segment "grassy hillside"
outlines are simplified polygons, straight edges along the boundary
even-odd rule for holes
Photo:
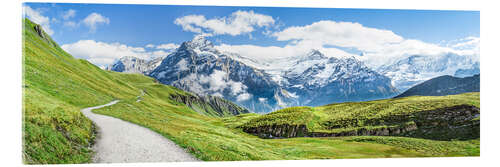
[[[35,27],[40,27],[25,18],[23,33],[23,115],[23,157],[26,163],[81,163],[90,161],[91,152],[88,147],[94,136],[93,124],[79,112],[81,108],[103,104],[117,98],[133,98],[139,93],[139,89],[133,87],[116,78],[110,73],[102,70],[86,61],[76,59],[65,52],[40,28],[36,31]],[[109,89],[111,87],[117,89]]]
[[[173,87],[160,84],[151,78],[136,74],[126,74],[104,71],[84,60],[76,59],[62,50],[44,31],[36,31],[37,25],[26,19],[24,20],[23,41],[24,76],[23,85],[23,158],[26,163],[86,163],[91,160],[92,152],[89,147],[95,137],[95,130],[92,122],[79,112],[82,108],[104,104],[116,99],[122,99],[117,104],[94,111],[98,113],[113,116],[149,128],[170,139],[202,160],[242,160],[299,159],[356,158],[397,157],[447,156],[479,155],[473,152],[459,153],[448,150],[438,150],[431,154],[421,151],[439,141],[419,139],[426,144],[410,147],[393,141],[409,143],[406,138],[379,138],[372,140],[363,140],[348,138],[315,138],[263,139],[243,132],[239,127],[260,116],[256,114],[246,114],[222,118],[211,112],[196,111],[184,104],[170,98],[174,94],[178,95],[189,94]],[[320,121],[315,108],[303,107],[296,110],[310,110],[310,114],[297,113],[294,108],[287,112],[298,115],[302,119],[292,119],[294,115],[274,113],[278,116],[301,123]],[[462,144],[451,145],[456,150],[465,150],[471,146],[461,141],[456,141]]]
[[[402,135],[425,138],[438,139],[473,139],[479,137],[479,117],[480,94],[477,92],[457,95],[443,96],[415,96],[403,98],[390,99],[362,102],[357,102],[334,104],[317,107],[293,107],[284,109],[277,111],[251,119],[238,127],[243,129],[248,132],[256,134],[262,137],[270,137],[274,136],[283,137],[308,136],[355,136],[360,134],[373,135],[389,135],[390,131],[416,131],[416,127],[426,127],[425,132],[419,132],[411,133],[401,132]],[[433,127],[457,127],[470,126],[470,129],[459,129],[455,131],[445,132],[429,128]],[[298,130],[303,135],[289,134],[292,133],[297,133]],[[281,128],[281,131],[273,131]]]
[[[103,70],[85,60],[76,59],[64,51],[36,24],[24,18],[23,38],[23,160],[27,163],[80,163],[89,162],[92,153],[89,147],[95,136],[95,131],[91,121],[80,112],[82,108],[104,104],[114,99],[125,99],[136,100],[142,91],[141,87],[136,87],[126,82],[132,80],[138,85],[143,84],[155,84],[154,79],[136,74],[122,74]],[[160,89],[164,92],[175,92],[175,94],[190,94],[168,86],[161,86]],[[146,93],[154,95],[159,85],[156,86],[151,86],[151,90]],[[160,99],[168,99],[168,96],[161,96]],[[176,103],[175,104],[184,108],[184,104]],[[188,110],[191,114],[194,111]]]

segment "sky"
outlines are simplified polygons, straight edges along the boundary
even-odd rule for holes
[[[68,52],[76,57],[88,60],[101,67],[108,65],[123,56],[131,56],[148,59],[159,56],[166,56],[183,42],[191,40],[194,36],[202,35],[213,42],[220,50],[239,53],[245,56],[260,59],[301,55],[312,49],[318,49],[331,56],[357,56],[369,65],[378,66],[391,58],[414,54],[440,54],[451,52],[479,57],[480,26],[479,11],[394,10],[364,9],[308,8],[246,7],[186,6],[156,5],[79,4],[43,3],[25,3],[23,9],[24,16],[41,25],[48,34]]]

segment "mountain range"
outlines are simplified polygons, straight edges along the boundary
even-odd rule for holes
[[[378,72],[390,78],[391,78],[393,86],[395,86],[399,91],[403,92],[415,85],[436,77],[446,75],[452,75],[456,77],[463,77],[472,76],[480,73],[479,67],[480,65],[478,60],[465,56],[453,53],[445,53],[447,54],[428,56],[430,55],[412,55],[398,59],[389,64],[383,65],[375,69]]]
[[[109,68],[110,70],[124,72],[139,72],[157,79],[159,82],[201,95],[216,96],[232,101],[254,112],[268,112],[286,107],[303,105],[314,106],[322,105],[334,102],[361,101],[391,97],[399,93],[391,84],[391,79],[369,68],[362,62],[353,57],[329,57],[317,50],[311,50],[307,55],[277,59],[273,62],[259,60],[243,57],[236,53],[221,52],[212,43],[201,36],[197,36],[193,40],[182,43],[178,49],[167,56],[158,64],[158,60],[144,61],[128,58],[123,58]]]

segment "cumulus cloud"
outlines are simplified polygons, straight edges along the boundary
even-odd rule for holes
[[[317,43],[317,45],[329,45],[352,48],[357,48],[366,51],[377,51],[386,45],[403,41],[403,37],[395,34],[392,31],[366,27],[358,23],[346,22],[324,21],[320,21],[304,26],[296,26],[287,28],[281,32],[277,32],[273,34],[277,39],[279,41],[285,41],[296,40],[299,42]]]
[[[271,16],[255,13],[252,11],[242,11],[238,10],[227,17],[207,19],[202,15],[190,15],[178,18],[173,22],[176,24],[182,26],[183,30],[201,34],[216,35],[223,35],[225,34],[233,36],[244,34],[247,34],[254,31],[257,28],[265,27],[269,27],[273,25],[275,21]]]
[[[161,44],[155,47],[158,49],[170,50],[178,48],[179,46],[178,44],[170,43],[166,44]]]
[[[70,9],[66,11],[65,11],[62,16],[63,19],[66,20],[70,19],[71,18],[75,17],[76,13],[76,10]]]
[[[64,50],[77,58],[85,59],[98,66],[104,66],[113,63],[115,60],[124,56],[130,56],[145,59],[151,58],[152,53],[146,52],[144,48],[140,47],[133,47],[118,43],[111,43],[99,42],[92,40],[81,40],[71,44],[65,44],[61,46]]]
[[[43,16],[39,10],[35,10],[28,6],[23,6],[23,10],[26,17],[27,17],[32,21],[40,25],[41,25],[44,30],[48,35],[52,35],[54,32],[51,28],[50,24],[50,20],[49,17]]]
[[[109,18],[105,17],[98,13],[94,13],[96,12],[89,14],[87,17],[82,20],[82,22],[85,26],[89,27],[90,31],[91,32],[95,32],[97,28],[98,25],[107,24],[109,24]]]
[[[282,47],[272,46],[238,45],[220,44],[217,48],[224,51],[237,53],[244,57],[259,60],[266,60],[270,61],[281,58],[303,56],[313,49],[319,50],[327,56],[332,57],[355,57],[363,61],[370,67],[375,68],[399,59],[413,55],[432,56],[438,56],[452,53],[465,56],[479,61],[479,38],[475,37],[469,37],[458,40],[448,46],[442,46],[413,39],[406,39],[389,30],[366,27],[358,23],[346,22],[324,21],[320,21],[304,26],[294,26],[286,28],[282,31],[271,33],[278,41],[288,41],[288,44]],[[359,56],[359,52],[363,53],[363,56]]]
[[[144,47],[149,48],[154,48],[156,46],[153,44],[148,44]]]

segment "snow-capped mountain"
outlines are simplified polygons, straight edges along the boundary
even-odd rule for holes
[[[432,56],[420,55],[411,55],[397,60],[390,64],[382,66],[376,69],[380,73],[392,79],[392,84],[400,91],[404,91],[417,84],[435,77],[445,75],[454,75],[458,77],[464,77],[479,74],[479,61],[466,56],[464,56],[452,53]]]
[[[302,105],[315,106],[337,102],[370,100],[391,97],[397,94],[397,90],[392,86],[389,78],[378,73],[369,68],[362,62],[353,57],[328,57],[316,49],[301,56],[261,60],[242,56],[236,53],[220,52],[212,43],[201,36],[197,36],[193,40],[183,43],[176,51],[164,58],[158,66],[149,73],[144,73],[155,78],[162,83],[175,86],[181,89],[203,95],[218,96],[234,102],[254,112],[268,112],[285,107]]]
[[[278,99],[287,99],[286,95],[281,93],[279,85],[272,81],[268,74],[260,70],[253,68],[231,58],[215,49],[212,43],[201,36],[197,36],[192,40],[181,44],[177,51],[166,57],[158,67],[148,75],[155,78],[162,83],[175,86],[181,89],[203,95],[219,96],[234,102],[247,108],[255,112],[268,112],[283,107],[278,104]]]
[[[312,106],[323,105],[334,102],[355,101],[359,101],[377,99],[391,96],[396,94],[397,90],[392,86],[389,78],[378,73],[365,66],[363,62],[359,61],[353,57],[338,58],[334,57],[327,57],[317,50],[312,50],[307,56],[299,58],[293,63],[292,67],[284,72],[283,77],[286,81],[282,83],[282,87],[286,88],[289,92],[293,92],[297,97],[302,105],[310,105]]]
[[[147,75],[157,67],[159,66],[164,57],[158,57],[150,60],[146,60],[134,57],[126,56],[125,56],[116,61],[115,63],[110,66],[109,66],[105,69],[119,72],[130,73],[141,73]]]
[[[280,58],[262,61],[240,56],[237,54],[229,54],[234,58],[251,65],[255,68],[264,69],[262,70],[269,74],[272,78],[289,96],[294,98],[293,105],[304,105],[315,106],[327,104],[335,102],[358,101],[385,98],[397,94],[397,90],[391,85],[391,80],[387,77],[380,74],[370,69],[362,62],[353,57],[328,57],[317,50],[313,50],[308,53],[301,56]]]

